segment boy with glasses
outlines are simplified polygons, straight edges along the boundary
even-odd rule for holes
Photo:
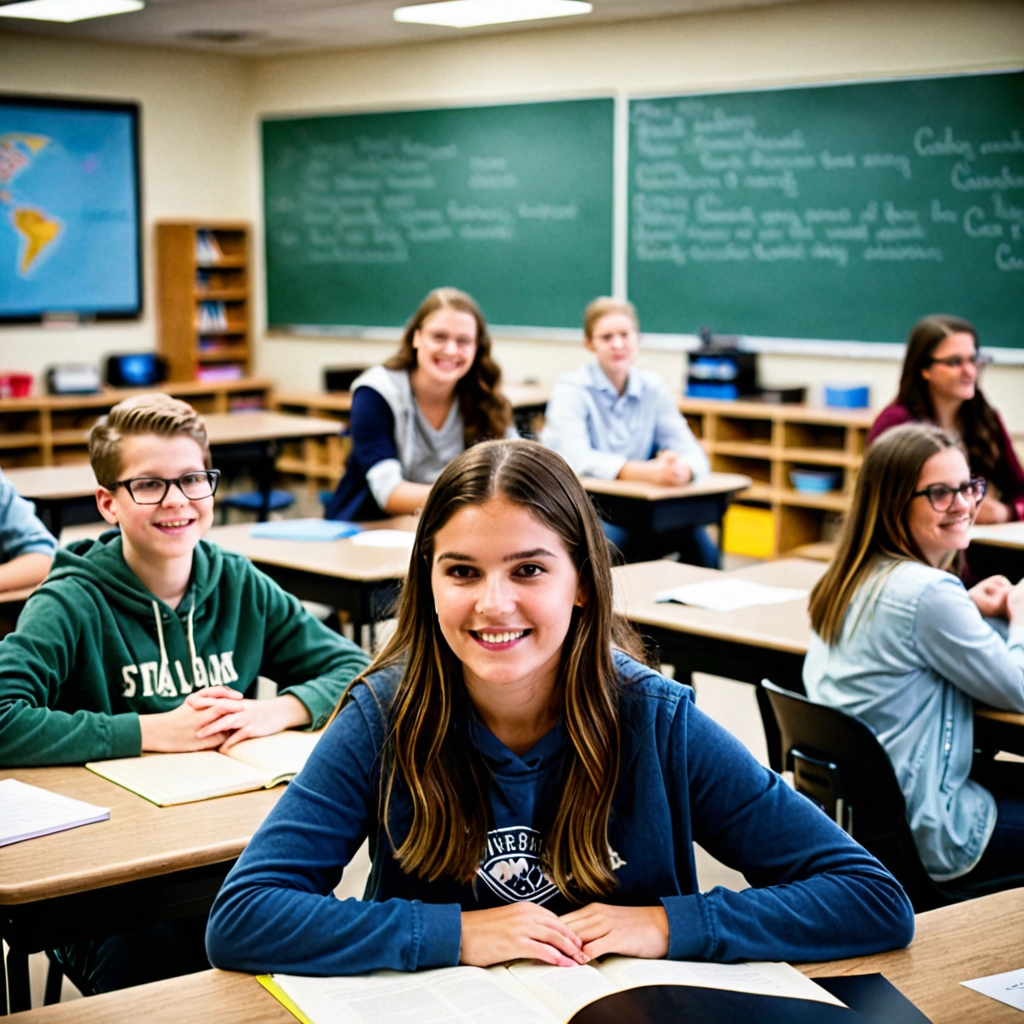
[[[115,530],[58,551],[50,577],[25,606],[17,630],[0,643],[0,765],[53,765],[138,755],[145,751],[224,750],[240,740],[293,728],[322,728],[350,680],[368,665],[368,657],[356,645],[326,628],[246,559],[200,539],[211,524],[219,472],[212,469],[204,423],[189,405],[162,394],[147,394],[123,400],[95,425],[88,440],[99,511]],[[64,971],[87,995],[205,968],[202,918],[151,927],[55,951]],[[272,678],[281,688],[274,699],[253,700],[258,675]]]

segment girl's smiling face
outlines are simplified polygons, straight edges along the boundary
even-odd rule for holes
[[[574,605],[584,602],[577,569],[560,536],[522,507],[499,497],[459,509],[434,536],[431,586],[440,630],[462,666],[470,696],[535,695],[539,692],[553,693],[557,680],[562,648],[569,629]]]
[[[952,502],[946,511],[935,511],[925,493],[911,498],[907,513],[907,528],[928,564],[938,567],[955,551],[966,549],[969,543],[969,531],[977,512],[978,503],[958,493],[952,496]],[[927,459],[922,467],[915,490],[921,492],[933,485],[943,485],[955,490],[971,479],[970,469],[964,456],[958,448],[946,448]]]
[[[416,372],[426,381],[435,386],[449,386],[453,388],[472,368],[477,348],[477,322],[470,313],[447,307],[442,307],[427,316],[413,337],[412,345],[417,352]]]

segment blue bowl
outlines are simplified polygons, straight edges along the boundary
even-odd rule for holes
[[[841,472],[837,470],[798,470],[794,469],[790,471],[790,480],[795,490],[804,493],[827,493],[838,488],[841,477]]]

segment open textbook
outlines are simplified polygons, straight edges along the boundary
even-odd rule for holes
[[[259,979],[298,1019],[315,1024],[386,1022],[390,1024],[423,1024],[424,1020],[477,1024],[565,1024],[584,1006],[617,992],[650,985],[678,985],[807,1000],[842,1008],[844,1004],[788,964],[761,962],[726,964],[642,959],[611,955],[587,966],[555,967],[531,960],[485,968],[464,966],[407,973],[380,971],[364,976],[321,978],[277,974]]]
[[[658,593],[655,598],[656,602],[674,602],[707,609],[718,612],[729,612],[756,605],[778,604],[805,598],[809,592],[801,589],[772,586],[735,578],[706,580],[680,586]]]
[[[280,733],[239,742],[224,754],[214,751],[156,754],[86,763],[86,768],[160,806],[168,806],[271,787],[294,777],[302,768],[321,734],[289,730]]]

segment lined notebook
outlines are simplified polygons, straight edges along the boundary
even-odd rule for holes
[[[109,819],[110,809],[99,807],[12,779],[0,779],[0,846],[6,845]]]

